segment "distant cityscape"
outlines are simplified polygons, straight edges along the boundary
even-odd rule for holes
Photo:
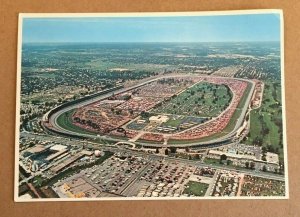
[[[20,103],[18,193],[19,200],[32,200],[45,198],[58,199],[93,198],[122,198],[126,197],[139,198],[151,197],[172,198],[184,198],[237,197],[241,198],[286,196],[285,161],[285,147],[283,122],[280,42],[168,43],[23,43],[21,65],[21,92]]]

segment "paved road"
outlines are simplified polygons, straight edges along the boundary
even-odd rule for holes
[[[62,128],[57,122],[58,117],[62,114],[73,109],[87,105],[97,101],[102,100],[107,98],[113,94],[117,94],[128,91],[135,88],[140,87],[154,81],[162,78],[175,77],[185,77],[198,76],[191,74],[173,74],[169,75],[164,75],[156,76],[155,78],[151,78],[136,85],[129,87],[116,90],[102,95],[85,101],[81,102],[77,104],[66,107],[53,114],[49,118],[49,122],[53,127],[56,131],[72,136],[81,136],[87,138],[91,138],[93,139],[98,137],[96,135],[92,135],[74,132],[66,129]],[[229,133],[219,138],[203,142],[198,142],[182,144],[173,144],[169,146],[185,147],[194,146],[208,145],[225,141],[235,136],[236,132],[242,124],[250,102],[254,89],[254,82],[250,80],[243,79],[237,78],[233,79],[239,80],[246,81],[252,84],[251,89],[244,106],[241,113],[240,117],[238,119],[234,129]],[[139,142],[134,142],[137,144],[150,147],[160,147],[164,145],[162,144],[145,143]],[[115,139],[108,136],[100,136],[104,139],[116,142],[120,141],[120,139]]]
[[[38,135],[26,132],[21,132],[21,136],[29,138],[34,138],[44,140],[61,142],[65,142],[72,145],[85,145],[89,144],[91,146],[95,149],[99,149],[100,148],[106,151],[113,151],[111,152],[123,151],[131,154],[136,156],[145,157],[149,157],[155,160],[159,160],[163,159],[171,162],[175,162],[187,164],[202,167],[208,167],[216,169],[233,171],[250,175],[271,179],[282,181],[285,181],[285,177],[283,175],[275,174],[267,172],[253,170],[247,169],[242,169],[229,168],[225,165],[213,165],[204,163],[204,162],[192,160],[176,158],[148,153],[138,151],[138,150],[127,149],[120,146],[116,147],[116,146],[103,145],[96,143],[72,139],[73,140],[63,137],[58,137],[45,134],[46,135]]]

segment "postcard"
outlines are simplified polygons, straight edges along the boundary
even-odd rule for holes
[[[15,202],[49,201],[130,200],[246,199],[288,199],[287,149],[285,116],[283,15],[281,10],[243,10],[239,11],[144,13],[123,13],[19,14],[17,85],[15,181]]]

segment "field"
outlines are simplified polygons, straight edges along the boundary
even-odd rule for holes
[[[277,82],[266,82],[264,91],[262,104],[260,108],[255,110],[251,111],[250,118],[250,131],[248,139],[246,140],[246,144],[253,145],[257,145],[264,146],[269,151],[279,153],[281,158],[283,158],[283,151],[282,130],[281,91],[281,85]]]
[[[97,135],[96,133],[86,130],[73,124],[72,121],[71,117],[75,110],[71,110],[62,114],[57,118],[57,122],[59,126],[63,127],[65,129],[78,133],[93,135]]]
[[[222,112],[230,103],[232,96],[231,90],[224,85],[217,85],[210,83],[205,82],[201,82],[194,85],[170,100],[164,103],[159,107],[152,110],[152,112],[156,113],[186,115],[191,116],[212,117],[216,116]]]
[[[163,127],[164,126],[178,127],[181,124],[192,123],[199,124],[204,122],[209,118],[204,118],[192,116],[173,115],[172,115],[169,115],[170,119],[165,123],[163,123]]]
[[[110,70],[115,73],[122,73],[121,71],[113,70],[116,68],[120,68],[129,69],[126,71],[137,71],[141,70],[158,72],[166,69],[170,68],[170,65],[158,64],[141,64],[117,63],[113,62],[105,61],[105,58],[102,58],[98,59],[92,60],[86,64],[86,67],[90,68],[93,70]]]
[[[250,83],[248,83],[247,87],[244,94],[239,103],[237,108],[229,122],[222,132],[216,133],[210,136],[205,137],[200,139],[192,140],[174,140],[170,139],[168,142],[168,144],[177,144],[185,142],[186,143],[203,142],[218,138],[225,135],[233,130],[235,126],[237,119],[240,115],[242,111],[241,109],[244,107],[245,103],[251,89],[252,84]]]
[[[201,183],[192,181],[190,181],[187,183],[187,187],[185,188],[183,193],[185,194],[197,196],[204,196],[206,192],[206,191],[208,188],[208,184]]]

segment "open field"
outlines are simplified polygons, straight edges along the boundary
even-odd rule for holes
[[[200,139],[186,140],[174,140],[172,139],[168,140],[168,144],[175,144],[186,143],[203,142],[218,138],[225,135],[233,130],[235,126],[237,119],[240,115],[242,111],[241,109],[243,108],[247,98],[251,89],[251,83],[248,83],[248,84],[243,96],[240,101],[232,117],[227,125],[222,132],[216,133],[210,136],[205,137]]]
[[[270,82],[266,82],[265,85],[266,85],[263,96],[262,104],[260,108],[255,110],[251,111],[250,118],[250,131],[248,139],[245,142],[250,145],[254,144],[259,145],[266,147],[269,151],[278,153],[282,159],[283,157],[282,124],[281,97],[281,87],[278,83]]]
[[[73,124],[72,121],[72,116],[75,111],[76,110],[71,110],[62,114],[57,118],[57,122],[59,126],[63,127],[64,129],[72,131],[78,133],[94,135],[97,135],[97,133],[86,130],[80,127]]]
[[[185,194],[197,196],[204,196],[209,185],[204,183],[201,183],[193,181],[190,181],[187,183],[187,187],[185,189],[183,193]]]
[[[164,103],[159,107],[152,110],[152,112],[156,113],[169,114],[187,115],[192,116],[190,115],[205,117],[212,117],[216,116],[224,110],[229,104],[231,100],[232,94],[228,87],[224,85],[217,85],[210,83],[204,82],[200,82],[181,93],[177,96],[172,98],[171,100]]]

